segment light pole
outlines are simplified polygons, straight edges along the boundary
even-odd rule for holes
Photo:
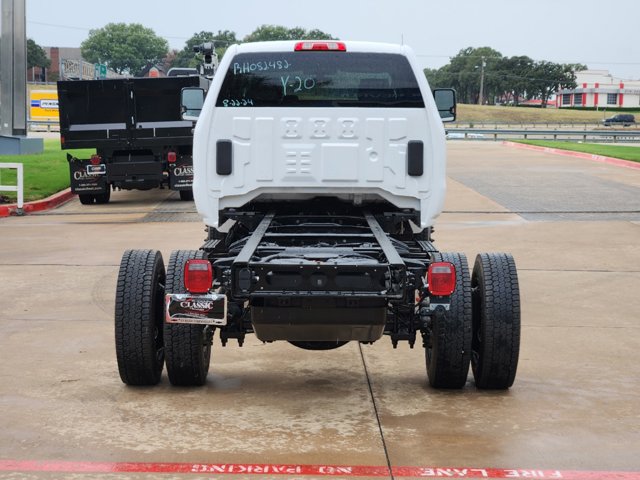
[[[481,70],[480,87],[480,91],[478,101],[478,105],[482,105],[483,103],[484,89],[484,75],[486,64],[485,58],[486,57],[482,56]]]

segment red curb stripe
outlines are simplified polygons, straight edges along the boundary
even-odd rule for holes
[[[25,214],[47,210],[54,208],[71,200],[74,196],[69,188],[51,196],[46,199],[25,203],[23,207],[23,211]],[[17,204],[7,204],[5,205],[0,205],[0,217],[6,217],[16,214],[18,209]]]
[[[294,465],[250,464],[204,464],[182,463],[139,463],[50,461],[0,460],[0,471],[24,473],[29,472],[102,473],[132,473],[222,475],[271,475],[335,477],[390,477],[388,468],[381,466]],[[392,472],[395,477],[444,478],[476,479],[480,478],[495,479],[534,479],[543,480],[547,479],[564,480],[640,480],[640,472],[516,469],[433,467],[393,467]]]
[[[502,144],[510,147],[544,152],[559,155],[591,160],[597,162],[610,164],[629,168],[640,169],[640,162],[629,161],[611,157],[567,150],[539,146],[506,141],[503,141]]]

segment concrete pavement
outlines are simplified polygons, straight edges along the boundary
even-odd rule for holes
[[[120,472],[83,474],[79,470],[29,472],[19,469],[2,471],[2,461],[99,462],[165,462],[205,464],[331,465],[385,467],[463,467],[521,469],[553,471],[628,471],[640,478],[640,366],[635,359],[640,346],[640,213],[624,199],[640,196],[640,171],[537,152],[516,150],[492,143],[450,142],[449,187],[445,211],[436,225],[436,245],[444,251],[465,251],[471,264],[477,251],[505,251],[513,253],[519,269],[523,326],[520,362],[515,384],[509,392],[482,392],[475,389],[471,375],[465,389],[457,392],[436,391],[427,386],[423,348],[393,350],[386,337],[370,347],[351,344],[330,352],[307,352],[282,342],[265,345],[250,337],[242,349],[232,342],[225,349],[215,340],[208,382],[204,388],[183,389],[170,386],[165,376],[156,388],[128,388],[118,378],[113,339],[113,304],[118,265],[124,249],[157,248],[167,260],[171,250],[198,248],[205,236],[192,204],[167,191],[115,192],[109,205],[87,207],[75,200],[46,214],[0,219],[0,280],[3,286],[3,306],[0,312],[0,478],[227,478],[226,474]],[[607,207],[582,213],[578,206],[592,204],[595,195]],[[249,478],[320,478],[324,475],[263,475]],[[619,199],[610,193],[613,187],[622,192]],[[443,470],[441,477],[462,475]],[[347,478],[354,475],[337,473],[333,478]],[[536,189],[545,195],[537,202]]]

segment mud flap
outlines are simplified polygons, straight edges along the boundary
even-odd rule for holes
[[[106,164],[93,165],[89,160],[80,160],[68,155],[67,158],[69,162],[70,170],[70,183],[72,192],[76,194],[101,194],[106,192],[108,188],[106,176]]]
[[[169,165],[169,186],[171,190],[191,190],[193,185],[193,166],[191,157],[186,158],[182,157],[179,157],[177,162]]]

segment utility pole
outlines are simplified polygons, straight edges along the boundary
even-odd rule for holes
[[[478,105],[482,105],[483,103],[484,89],[484,75],[486,64],[485,58],[486,57],[482,56],[481,70],[480,87],[480,91],[478,101]]]
[[[26,0],[1,0],[0,93],[0,154],[20,154],[41,152],[43,147],[42,139],[27,139],[26,78],[27,53],[26,42]]]

